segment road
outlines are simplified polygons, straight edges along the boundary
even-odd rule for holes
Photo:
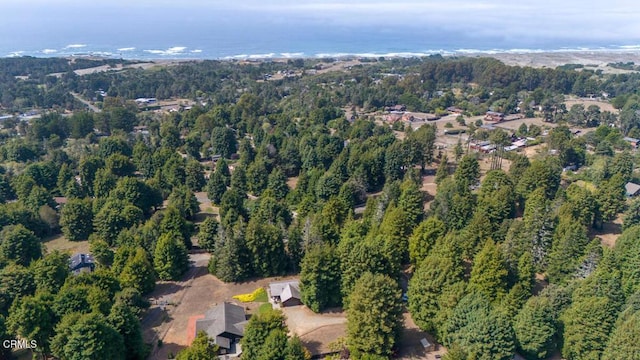
[[[98,113],[102,112],[100,111],[102,110],[92,104],[88,101],[84,99],[78,94],[74,92],[70,92],[71,95],[76,99],[87,106],[90,110],[94,112]]]

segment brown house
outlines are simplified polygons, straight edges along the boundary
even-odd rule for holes
[[[504,119],[504,114],[499,112],[489,111],[488,110],[484,118],[484,121],[491,122],[502,122]]]

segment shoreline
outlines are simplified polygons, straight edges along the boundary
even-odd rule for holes
[[[314,60],[332,59],[336,61],[349,61],[366,59],[373,60],[381,58],[387,59],[404,58],[420,58],[437,55],[447,58],[482,57],[494,58],[510,66],[533,67],[545,67],[554,68],[558,66],[569,64],[581,64],[586,68],[608,70],[614,70],[607,64],[633,62],[640,65],[640,47],[633,46],[626,49],[594,49],[544,50],[498,50],[482,51],[468,50],[433,52],[426,53],[401,52],[380,54],[372,53],[348,54],[349,53],[319,54],[306,56],[302,53],[294,53],[301,56],[278,56],[274,53],[250,55],[243,55],[220,57],[181,57],[177,56],[169,57],[129,57],[107,56],[96,54],[88,54],[49,56],[41,56],[23,55],[39,58],[52,58],[108,60],[123,60],[152,63],[159,65],[173,64],[185,62],[211,61],[260,63],[265,62],[284,62],[297,59]],[[10,56],[5,58],[16,58]]]

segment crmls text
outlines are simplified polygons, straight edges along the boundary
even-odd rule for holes
[[[37,348],[37,341],[35,340],[5,340],[1,343],[3,347],[9,349],[33,349]]]

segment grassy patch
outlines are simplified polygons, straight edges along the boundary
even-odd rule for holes
[[[268,300],[266,292],[264,288],[260,287],[253,292],[252,293],[236,295],[232,297],[242,302],[267,302]]]
[[[263,314],[265,313],[273,310],[272,305],[271,303],[265,303],[261,305],[260,306],[257,310],[258,315],[259,314]]]
[[[85,240],[86,241],[70,241],[65,237],[61,234],[44,239],[43,243],[46,247],[47,251],[51,252],[55,250],[72,254],[77,253],[89,253],[89,242]]]

